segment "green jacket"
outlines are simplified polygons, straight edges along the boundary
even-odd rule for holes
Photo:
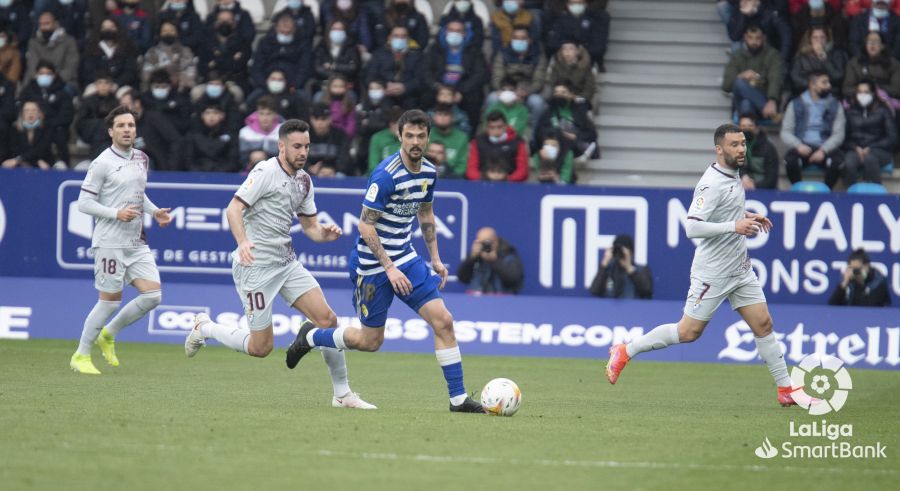
[[[443,135],[440,131],[433,127],[430,136],[430,141],[443,143],[445,147],[445,152],[450,173],[455,177],[460,177],[464,176],[467,166],[470,140],[465,132],[453,127],[448,135]]]
[[[784,79],[784,67],[779,52],[766,44],[761,52],[754,57],[745,47],[732,55],[725,69],[722,85],[722,90],[731,93],[738,74],[749,69],[762,75],[756,87],[766,94],[767,99],[779,100]]]
[[[368,175],[386,158],[396,152],[400,149],[400,143],[395,133],[388,128],[377,132],[373,135],[369,143],[368,166]]]
[[[504,114],[510,126],[512,126],[518,135],[525,135],[529,114],[527,106],[521,103],[517,103],[511,106],[508,106],[498,101],[491,105],[484,111],[483,115],[490,114],[492,111],[497,110]]]
[[[574,162],[573,153],[571,150],[567,150],[563,156],[561,164],[557,159],[558,170],[557,171],[562,182],[569,184],[573,183],[573,176]],[[539,170],[541,163],[541,158],[539,153],[535,153],[531,158],[531,163],[532,175],[536,176],[539,174]]]

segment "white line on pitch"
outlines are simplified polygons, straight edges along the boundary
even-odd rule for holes
[[[852,468],[749,465],[650,462],[600,461],[539,459],[533,460],[440,455],[381,453],[335,451],[323,449],[318,451],[319,456],[327,457],[354,458],[368,460],[386,460],[397,461],[404,460],[420,462],[478,464],[537,465],[555,467],[587,467],[610,468],[663,469],[714,470],[759,472],[780,471],[790,472],[805,471],[839,473],[852,472],[866,474],[891,475],[898,474],[898,470],[888,469],[856,469]]]

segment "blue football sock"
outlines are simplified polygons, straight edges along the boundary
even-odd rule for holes
[[[460,352],[458,346],[434,351],[443,372],[444,377],[447,383],[449,396],[453,399],[466,395],[464,384],[463,371]]]

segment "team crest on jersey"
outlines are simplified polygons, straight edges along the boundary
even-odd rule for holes
[[[362,304],[360,308],[361,312],[364,317],[368,317],[368,310],[365,304]]]
[[[372,183],[368,189],[365,198],[367,201],[374,202],[378,194],[379,188],[377,183]]]
[[[423,181],[421,185],[421,192],[424,193],[427,191],[427,187],[428,183],[427,181]]]

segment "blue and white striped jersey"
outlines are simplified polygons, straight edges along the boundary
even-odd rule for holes
[[[432,203],[437,174],[435,166],[423,158],[420,173],[411,173],[404,165],[398,151],[381,162],[371,174],[362,206],[383,213],[375,225],[381,244],[395,265],[400,266],[418,256],[411,243],[412,227],[421,203]],[[362,238],[358,236],[357,243],[358,261],[357,274],[365,276],[384,272],[383,268]]]

